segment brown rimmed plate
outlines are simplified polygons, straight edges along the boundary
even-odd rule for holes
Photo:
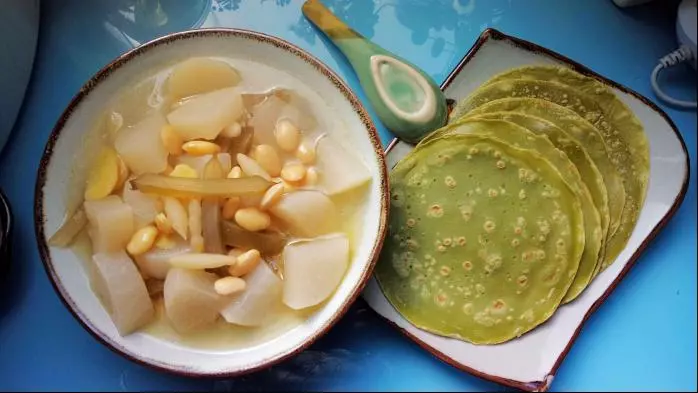
[[[363,295],[371,307],[427,351],[451,365],[480,377],[512,387],[530,391],[543,391],[549,388],[560,365],[588,318],[612,292],[651,241],[675,213],[683,200],[689,181],[689,160],[684,141],[671,119],[658,107],[646,98],[628,88],[616,83],[557,53],[527,41],[507,35],[494,29],[486,29],[441,87],[447,97],[457,102],[465,98],[474,90],[496,74],[517,66],[550,64],[567,66],[602,82],[630,107],[643,124],[650,144],[650,178],[646,201],[635,229],[626,247],[611,266],[596,278],[577,300],[560,308],[549,321],[520,338],[501,345],[479,346],[429,333],[413,326],[396,311],[385,297],[375,279],[371,279]],[[394,139],[387,149],[388,168],[392,167],[414,147],[408,144]]]

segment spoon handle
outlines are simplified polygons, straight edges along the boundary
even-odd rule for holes
[[[338,18],[318,0],[307,0],[302,7],[303,14],[334,43],[349,61],[357,75],[360,83],[377,115],[387,128],[399,138],[405,141],[415,143],[428,133],[444,125],[447,119],[447,109],[445,97],[434,81],[416,66],[376,45],[348,26]]]

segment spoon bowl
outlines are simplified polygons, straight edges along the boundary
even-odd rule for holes
[[[304,3],[302,10],[305,16],[332,41],[346,57],[356,73],[371,105],[387,128],[401,140],[412,143],[416,143],[432,131],[446,124],[448,112],[446,99],[439,87],[428,75],[413,64],[373,43],[352,29],[339,19],[318,0],[309,0]]]

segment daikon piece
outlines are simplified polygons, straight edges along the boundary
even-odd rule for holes
[[[254,141],[258,144],[268,144],[276,146],[275,128],[278,120],[285,119],[291,122],[299,129],[304,132],[312,132],[317,126],[317,122],[309,110],[304,110],[306,105],[302,98],[293,96],[282,98],[275,96],[271,96],[266,99],[252,108],[252,118],[250,124],[255,128]]]
[[[284,195],[277,203],[270,208],[271,213],[288,225],[291,232],[299,236],[306,237],[315,237],[333,232],[337,229],[339,221],[337,210],[333,201],[322,192],[311,190],[298,190]]]
[[[71,245],[76,237],[88,223],[86,214],[84,208],[80,207],[72,214],[70,214],[65,217],[64,221],[55,233],[49,238],[48,242],[49,246],[65,248]]]
[[[109,314],[119,333],[123,336],[127,335],[142,327],[151,321],[154,316],[154,309],[146,286],[138,270],[124,250],[111,253],[98,253],[93,256],[93,263],[91,267],[92,288]]]
[[[298,310],[317,305],[325,300],[333,293],[340,283],[348,266],[349,258],[349,242],[346,236],[342,234],[338,234],[325,237],[298,241],[286,245],[282,254],[284,270],[283,293],[283,301],[288,307]]]
[[[316,167],[319,175],[318,177],[317,188],[323,191],[328,195],[338,194],[360,186],[370,181],[372,176],[366,165],[357,157],[352,154],[331,137],[326,135],[319,139],[316,146]]]
[[[160,137],[162,127],[168,123],[160,112],[153,112],[135,125],[131,127],[122,128],[118,133],[115,140],[115,148],[124,162],[132,172],[138,175],[145,173],[159,173],[164,171],[167,166],[168,153]]]
[[[89,225],[88,232],[92,242],[93,249],[95,253],[106,252],[116,252],[124,249],[135,231],[133,210],[130,205],[123,202],[119,196],[111,195],[100,200],[92,201],[85,201],[84,207]]]
[[[211,155],[195,156],[184,154],[177,158],[177,164],[185,164],[196,170],[200,177],[203,173],[203,169],[208,162],[211,158]],[[218,153],[217,157],[222,166],[225,173],[228,173],[232,167],[230,154],[226,153]]]
[[[241,79],[239,73],[230,65],[223,61],[207,58],[190,58],[176,65],[172,70],[167,82],[167,92],[174,100],[237,85]]]
[[[247,176],[259,176],[263,178],[268,181],[271,181],[271,177],[267,171],[256,161],[245,154],[239,153],[237,156],[237,162],[243,172]]]
[[[214,284],[217,278],[214,274],[199,270],[192,270],[180,268],[171,268],[168,273],[165,281],[163,293],[166,314],[173,327],[180,333],[186,333],[201,329],[213,324],[218,317],[224,298],[217,294],[214,289]]]
[[[131,206],[134,216],[134,223],[136,228],[140,228],[153,222],[158,212],[158,198],[155,196],[143,193],[141,191],[131,188],[130,184],[126,183],[123,189],[122,196],[124,202]]]
[[[164,249],[155,247],[143,254],[136,256],[135,259],[141,271],[150,277],[161,280],[165,279],[172,265],[169,263],[169,259],[174,256],[188,253],[192,251],[189,242],[183,239],[177,234],[171,235],[173,243],[172,247]]]
[[[238,295],[226,306],[222,309],[221,314],[227,322],[238,325],[253,327],[262,325],[266,321],[271,319],[281,303],[282,284],[281,280],[272,270],[264,260],[257,265],[254,271],[244,277],[247,284],[245,291]]]
[[[240,118],[244,110],[241,95],[235,88],[226,88],[192,97],[167,115],[167,119],[174,129],[184,140],[203,139],[212,140],[216,138],[222,129]]]

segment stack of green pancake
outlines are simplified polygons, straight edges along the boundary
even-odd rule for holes
[[[520,336],[549,319],[561,304],[571,302],[581,294],[593,278],[612,263],[625,246],[635,226],[645,197],[649,171],[649,147],[642,127],[630,109],[605,84],[567,68],[551,66],[530,66],[509,70],[489,80],[454,109],[446,126],[427,136],[391,172],[391,207],[389,231],[375,275],[386,297],[405,318],[418,327],[431,332],[479,344],[497,344]]]

